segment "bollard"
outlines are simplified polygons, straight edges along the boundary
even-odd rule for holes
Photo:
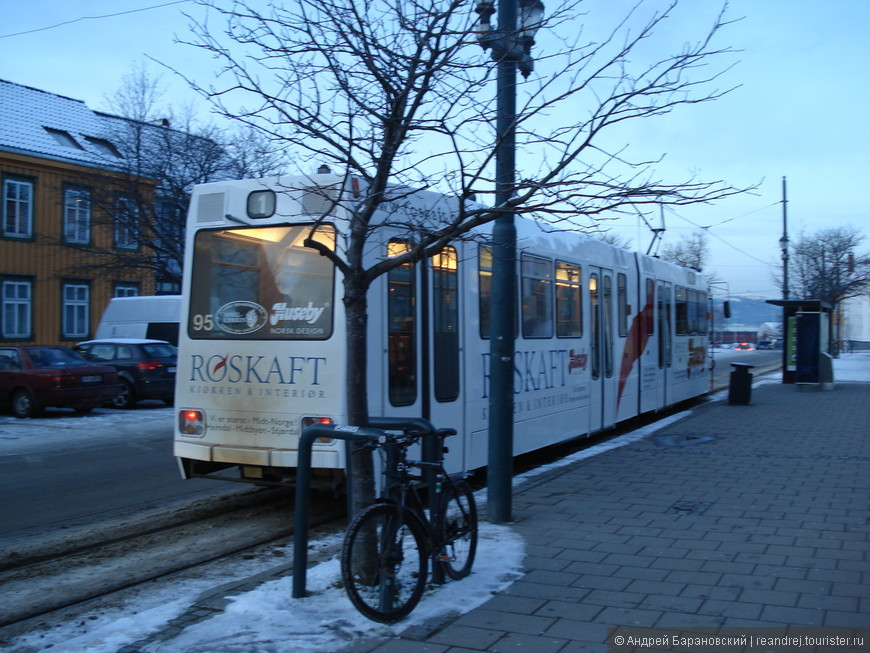
[[[750,402],[753,377],[750,371],[754,366],[742,363],[731,363],[733,369],[730,375],[729,391],[728,396],[728,403],[736,405],[748,405]]]

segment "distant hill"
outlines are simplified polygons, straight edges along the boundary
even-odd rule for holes
[[[748,329],[756,329],[762,324],[768,322],[782,322],[782,309],[767,303],[764,298],[733,296],[730,299],[731,319],[724,319],[722,306],[724,298],[714,298],[714,319],[716,328],[737,329],[744,327]]]

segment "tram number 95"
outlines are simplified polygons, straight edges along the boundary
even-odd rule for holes
[[[192,318],[192,326],[195,331],[199,331],[203,330],[210,331],[214,328],[213,319],[211,314],[195,314]]]

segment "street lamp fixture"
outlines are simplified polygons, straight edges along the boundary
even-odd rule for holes
[[[520,25],[519,40],[522,50],[518,64],[519,69],[524,78],[528,78],[534,67],[534,61],[531,56],[531,48],[535,43],[534,38],[542,22],[544,13],[544,4],[539,0],[520,0]]]
[[[477,29],[477,39],[484,50],[492,49],[492,56],[494,61],[513,61],[524,78],[528,77],[534,69],[534,63],[531,54],[531,49],[535,42],[534,37],[543,20],[544,6],[540,0],[519,0],[519,10],[518,25],[504,25],[501,20],[498,28],[494,28],[491,21],[496,11],[494,0],[479,0],[475,10],[479,17]],[[513,22],[516,22],[516,7],[514,3]]]

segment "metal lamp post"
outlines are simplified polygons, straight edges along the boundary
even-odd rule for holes
[[[503,213],[495,220],[492,239],[492,275],[490,325],[490,371],[487,511],[489,520],[494,523],[505,523],[511,520],[512,504],[514,342],[516,319],[516,232],[512,209],[508,206],[512,196],[515,172],[516,70],[526,77],[533,71],[533,61],[530,53],[535,34],[542,20],[544,7],[540,0],[498,0],[498,27],[494,30],[490,21],[496,11],[493,0],[481,0],[475,9],[479,15],[478,40],[484,50],[491,49],[493,60],[497,62],[496,181],[496,209],[503,209]]]

